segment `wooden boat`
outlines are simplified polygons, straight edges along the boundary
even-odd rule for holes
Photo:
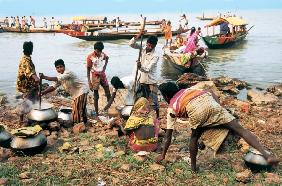
[[[164,58],[165,59],[170,62],[171,65],[176,69],[182,73],[188,72],[190,64],[189,62],[185,64],[183,64],[182,56],[185,54],[175,53],[166,47],[164,50],[163,56]],[[205,49],[205,51],[201,56],[197,56],[196,59],[197,60],[201,61],[208,56],[208,53]]]
[[[200,20],[204,20],[202,21],[208,20],[212,20],[216,18],[211,16],[209,17],[197,16],[196,18]]]
[[[56,32],[56,30],[52,30],[43,28],[36,28],[24,29],[13,27],[3,27],[3,32],[8,32],[23,33],[52,33]]]
[[[72,32],[66,33],[67,35],[80,39],[88,41],[96,41],[113,40],[126,39],[130,39],[135,36],[140,32],[138,31],[133,31],[133,32],[124,30],[126,31],[122,31],[102,32]],[[165,36],[163,35],[165,34],[161,31],[148,31],[150,32],[145,32],[144,37],[148,37],[152,35],[159,37]],[[178,31],[174,31],[173,30],[172,35],[176,35],[180,32]]]
[[[207,29],[207,35],[208,33],[208,29],[209,27],[213,27],[213,34],[202,37],[205,43],[208,47],[208,48],[215,49],[227,48],[232,46],[244,40],[247,35],[249,30],[246,30],[246,28],[247,22],[244,20],[237,17],[226,17],[222,18],[218,18],[214,20],[205,26]],[[231,30],[228,26],[229,30],[227,33],[223,34],[222,33],[216,34],[214,32],[214,27],[222,24],[226,24],[231,25]]]

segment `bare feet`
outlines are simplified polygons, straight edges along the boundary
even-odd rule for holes
[[[280,161],[280,160],[273,156],[269,156],[267,159],[267,162],[271,165],[275,167],[278,166],[278,165]]]

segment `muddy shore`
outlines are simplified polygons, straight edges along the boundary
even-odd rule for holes
[[[42,153],[31,157],[18,157],[8,149],[0,148],[0,184],[7,185],[94,185],[100,184],[115,185],[229,185],[249,183],[255,185],[282,184],[282,172],[281,165],[271,172],[252,173],[245,166],[242,158],[248,149],[247,145],[241,141],[234,146],[226,149],[226,151],[214,157],[212,152],[207,149],[199,151],[198,162],[200,169],[198,174],[191,173],[188,146],[190,130],[184,122],[178,123],[174,132],[174,138],[169,150],[165,161],[160,165],[154,163],[154,158],[158,155],[158,151],[145,156],[138,156],[126,148],[126,137],[118,137],[116,129],[110,129],[108,125],[100,121],[96,122],[90,115],[89,125],[85,129],[74,133],[73,128],[64,128],[60,126],[55,129],[44,130],[48,140],[48,145]],[[265,91],[249,90],[250,85],[246,82],[225,77],[210,79],[195,77],[190,74],[185,74],[178,80],[178,84],[184,88],[191,84],[214,91],[220,98],[221,103],[239,117],[241,124],[255,134],[265,146],[279,158],[282,159],[282,113],[281,84],[271,87],[265,87]],[[18,121],[19,117],[15,109],[3,100],[0,106],[0,124],[5,125],[8,131],[21,127]],[[62,106],[71,106],[71,100],[56,94],[45,96],[43,100],[53,104],[56,111]],[[161,127],[165,128],[167,103],[161,102]],[[243,101],[236,98],[241,89],[248,89],[248,100]],[[122,104],[122,97],[125,92],[120,92],[112,108]],[[100,105],[105,105],[105,96],[100,96]],[[90,94],[88,109],[94,108]],[[62,149],[63,144],[69,142],[70,148]],[[115,115],[117,111],[113,109],[109,111],[111,115]],[[159,143],[163,140],[163,131],[161,131]],[[99,148],[102,144],[103,150]]]

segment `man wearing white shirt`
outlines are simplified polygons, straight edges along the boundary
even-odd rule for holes
[[[147,40],[146,47],[142,48],[140,44],[136,43],[137,39],[139,39],[142,34],[142,32],[141,32],[136,36],[134,37],[130,40],[129,45],[133,48],[137,49],[142,50],[141,55],[140,61],[137,61],[137,66],[136,64],[135,69],[137,68],[138,69],[137,73],[137,79],[139,83],[138,91],[137,92],[141,93],[141,96],[147,98],[151,98],[154,104],[154,108],[156,112],[157,116],[158,119],[159,117],[159,109],[157,93],[158,89],[157,88],[157,62],[160,60],[155,51],[156,44],[157,46],[158,38],[155,36],[150,36]]]

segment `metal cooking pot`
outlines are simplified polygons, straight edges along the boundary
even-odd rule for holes
[[[28,115],[28,119],[35,121],[40,121],[38,122],[47,121],[55,120],[57,118],[57,114],[52,107],[52,105],[47,103],[45,103],[41,105],[41,108],[39,108],[39,105],[34,105],[33,108]]]
[[[58,113],[58,119],[60,119],[64,121],[71,121],[72,123],[72,113],[71,115],[72,111],[72,108],[68,107],[61,107]]]
[[[58,113],[58,121],[63,127],[67,128],[72,127],[73,123],[72,116],[72,108],[66,107],[61,107]]]
[[[272,169],[272,165],[268,164],[267,160],[259,153],[255,151],[250,151],[245,155],[243,159],[244,159],[246,166],[250,168],[253,171],[270,170]],[[271,153],[267,151],[267,153],[268,153],[270,154]]]
[[[47,139],[43,132],[41,132],[36,135],[37,136],[33,136],[25,138],[15,136],[13,137],[10,145],[12,150],[17,154],[20,155],[33,155],[41,152],[42,151],[43,151],[47,144]]]
[[[11,134],[7,132],[3,127],[2,130],[0,125],[0,146],[5,148],[9,148],[10,147],[10,143],[12,138]]]

